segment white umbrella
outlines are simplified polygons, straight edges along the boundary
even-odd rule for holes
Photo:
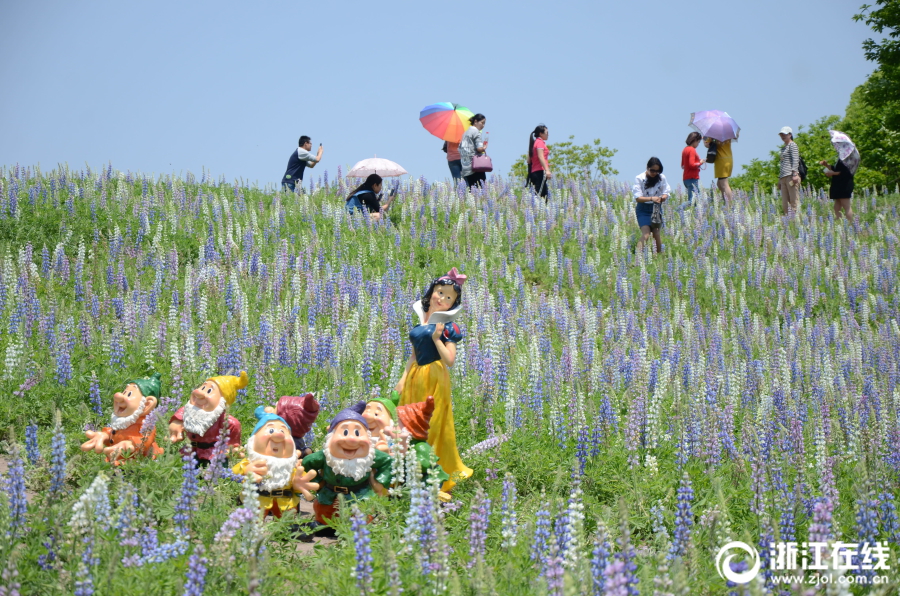
[[[384,177],[394,177],[403,175],[408,173],[402,166],[392,161],[375,157],[362,160],[355,164],[353,168],[347,173],[347,177],[355,177],[362,178],[374,174]]]

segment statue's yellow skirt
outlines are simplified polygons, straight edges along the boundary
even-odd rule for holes
[[[442,468],[451,477],[443,485],[442,490],[448,492],[456,485],[455,481],[470,477],[474,471],[462,462],[457,448],[455,429],[450,391],[451,386],[448,368],[444,365],[443,361],[439,360],[423,366],[413,362],[409,371],[401,394],[400,405],[405,405],[422,402],[430,395],[434,397],[435,407],[430,423],[430,428],[427,441],[432,447]]]

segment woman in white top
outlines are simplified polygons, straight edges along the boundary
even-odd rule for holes
[[[661,213],[661,204],[665,202],[669,195],[670,188],[663,173],[663,166],[657,157],[651,157],[648,162],[646,171],[636,176],[636,180],[633,189],[633,195],[636,201],[635,213],[642,235],[637,245],[637,252],[640,253],[643,249],[644,243],[649,237],[652,232],[656,245],[656,253],[661,252],[661,241],[660,230],[663,222],[654,223],[652,219],[654,208],[658,204]]]
[[[469,119],[471,126],[464,134],[459,145],[459,151],[462,168],[461,173],[469,188],[477,183],[486,181],[486,174],[483,172],[473,172],[472,167],[472,162],[475,155],[484,153],[488,144],[482,140],[481,133],[486,123],[486,117],[479,113]]]

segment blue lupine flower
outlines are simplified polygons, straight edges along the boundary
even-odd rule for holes
[[[673,540],[668,557],[670,559],[685,555],[690,538],[691,530],[693,523],[693,516],[691,504],[694,495],[688,474],[684,471],[680,486],[677,493],[676,523]]]
[[[5,485],[8,498],[9,516],[9,525],[7,536],[14,540],[21,537],[28,530],[26,517],[27,513],[27,504],[25,492],[25,480],[24,463],[15,448],[13,452],[13,457],[9,464],[9,470]]]
[[[365,517],[359,510],[356,505],[352,505],[351,526],[354,537],[354,544],[356,563],[354,574],[357,586],[360,590],[360,594],[365,595],[370,594],[372,590],[372,565],[373,561],[368,528]]]
[[[26,437],[26,455],[28,460],[31,465],[37,464],[40,458],[40,453],[38,445],[38,438],[37,434],[38,428],[36,424],[32,423],[26,427],[25,433]]]
[[[190,531],[188,525],[191,518],[192,512],[196,511],[196,496],[199,490],[198,483],[198,471],[195,456],[193,452],[182,457],[183,462],[182,473],[183,480],[180,494],[175,507],[175,514],[173,520],[180,533],[186,534]]]
[[[57,421],[51,445],[51,483],[50,490],[51,498],[56,499],[62,496],[65,490],[66,468],[66,440],[62,428],[61,423],[58,419]]]

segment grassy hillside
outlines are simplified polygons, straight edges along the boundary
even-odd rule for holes
[[[733,539],[757,546],[766,568],[769,540],[805,542],[811,533],[849,541],[900,541],[900,526],[894,514],[900,461],[897,195],[857,192],[857,226],[833,220],[830,201],[810,191],[797,218],[780,217],[780,199],[768,194],[737,197],[732,207],[706,202],[685,210],[678,195],[665,206],[664,256],[634,255],[636,228],[630,190],[607,180],[557,182],[548,207],[501,178],[475,194],[421,180],[403,181],[387,221],[376,224],[344,212],[345,182],[324,180],[302,196],[209,180],[157,178],[111,170],[43,172],[16,166],[0,173],[0,414],[10,472],[0,526],[11,538],[0,546],[1,586],[18,580],[21,594],[69,594],[89,582],[96,594],[178,594],[206,556],[205,593],[286,593],[289,589],[336,593],[443,593],[478,594],[609,593],[635,569],[640,593],[728,594],[714,564],[717,550]],[[364,503],[373,559],[371,584],[352,575],[363,531],[340,521],[341,544],[302,555],[287,532],[292,518],[261,525],[236,513],[241,485],[230,478],[200,478],[199,495],[185,500],[181,455],[169,445],[161,458],[111,469],[100,457],[78,451],[85,427],[106,425],[112,394],[128,379],[155,371],[163,374],[160,439],[172,413],[208,375],[247,370],[251,382],[230,412],[243,422],[246,440],[257,404],[273,404],[279,396],[314,391],[324,407],[313,433],[319,446],[331,417],[343,407],[396,384],[408,356],[413,304],[431,280],[455,266],[466,274],[458,358],[451,374],[458,442],[476,477],[458,486],[451,506],[432,505],[429,491]],[[25,450],[27,425],[35,427],[40,458],[30,463]],[[762,576],[743,593],[765,593],[777,579]],[[21,475],[29,492],[27,512],[17,505]],[[897,582],[894,560],[885,575]]]

